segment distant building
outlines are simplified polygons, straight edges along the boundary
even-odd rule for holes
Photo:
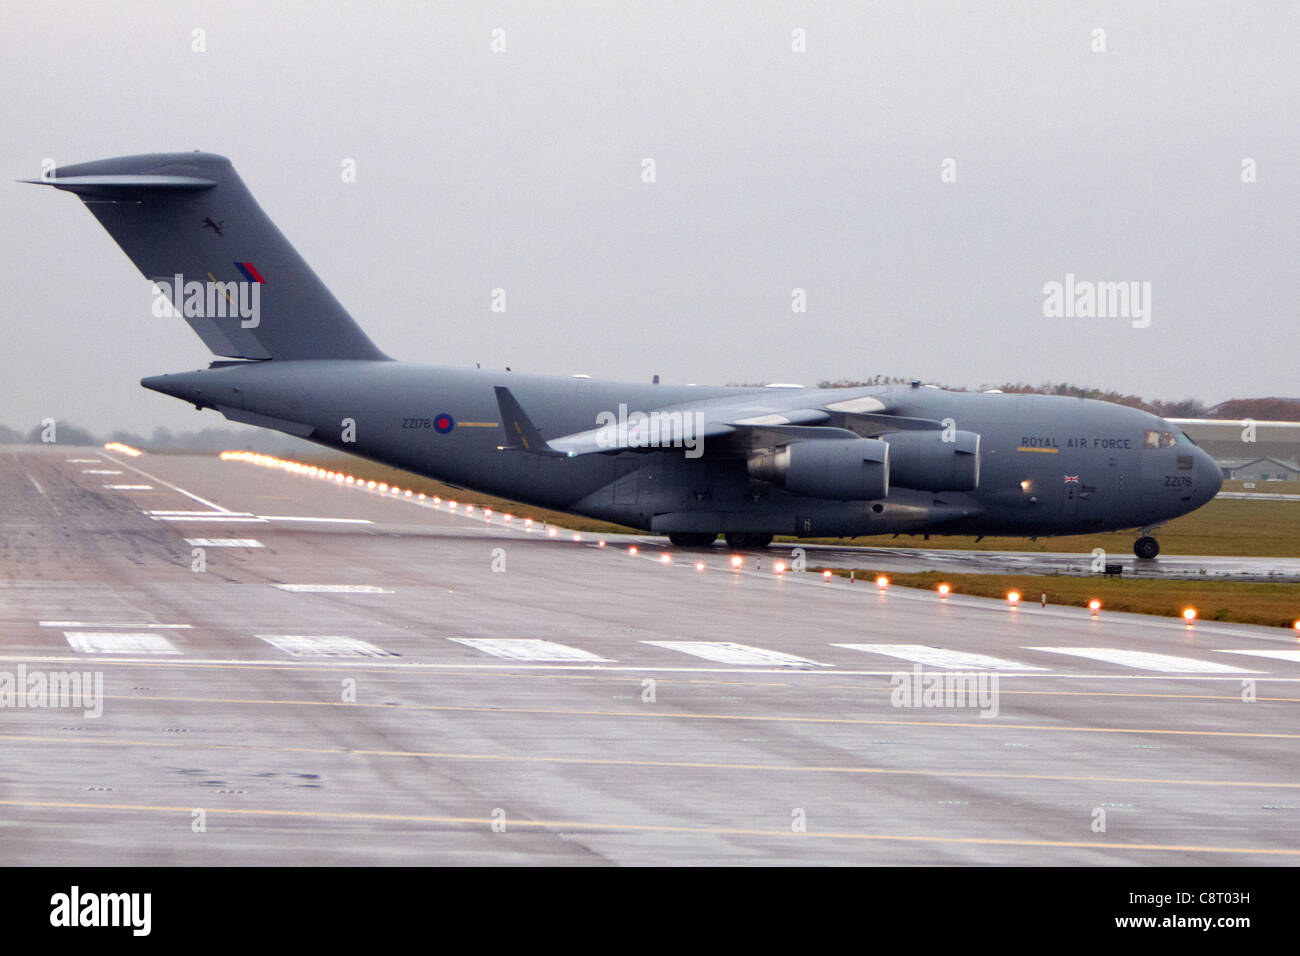
[[[1225,479],[1253,481],[1291,481],[1300,480],[1300,464],[1294,461],[1284,461],[1273,458],[1251,458],[1217,459]]]
[[[1171,419],[1186,435],[1214,458],[1221,468],[1224,478],[1251,481],[1300,481],[1300,422],[1239,419]]]

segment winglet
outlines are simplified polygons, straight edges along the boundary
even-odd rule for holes
[[[564,454],[550,447],[542,437],[537,429],[507,387],[496,385],[495,390],[500,410],[502,424],[506,438],[503,449],[523,451],[543,456],[564,456]]]

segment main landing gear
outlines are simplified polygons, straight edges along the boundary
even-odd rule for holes
[[[1153,537],[1148,535],[1144,535],[1136,539],[1133,549],[1136,556],[1140,559],[1148,560],[1153,559],[1159,554],[1160,548],[1158,541]]]
[[[730,532],[725,534],[726,544],[732,548],[741,548],[760,549],[765,548],[772,542],[774,535],[769,533],[745,532]],[[715,533],[676,532],[668,535],[669,542],[676,547],[705,548],[710,547],[717,536]]]
[[[676,547],[697,547],[702,548],[711,546],[716,537],[716,533],[697,533],[679,532],[668,534],[669,541]]]

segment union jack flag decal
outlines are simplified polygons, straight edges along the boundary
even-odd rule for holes
[[[234,263],[244,277],[246,281],[255,282],[261,284],[265,283],[264,279],[252,262],[237,262]]]
[[[1079,475],[1065,475],[1064,478],[1065,483],[1079,483]]]

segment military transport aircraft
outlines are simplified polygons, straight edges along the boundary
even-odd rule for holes
[[[147,377],[141,384],[244,423],[270,428],[462,487],[666,535],[678,546],[709,546],[720,533],[732,547],[765,547],[775,535],[834,537],[897,533],[1040,536],[1137,529],[1136,556],[1153,559],[1160,549],[1150,531],[1214,498],[1222,479],[1214,461],[1171,423],[1136,409],[1080,398],[1018,394],[954,392],[924,385],[815,390],[792,387],[696,387],[418,365],[393,361],[376,347],[263,212],[225,157],[195,152],[128,156],[62,167],[37,182],[76,194],[152,284],[154,313],[182,316],[219,359],[206,369]]]

